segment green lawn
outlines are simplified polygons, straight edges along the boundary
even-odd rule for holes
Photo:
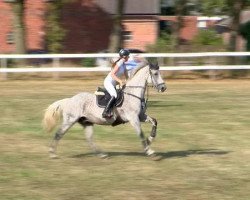
[[[82,91],[93,92],[97,86],[103,84],[100,78],[96,80],[33,81],[29,80],[0,82],[0,153],[0,200],[7,200],[95,200],[99,199],[116,200],[166,200],[218,200],[249,200],[250,194],[250,80],[242,80],[210,81],[202,80],[174,80],[168,82],[168,91],[162,94],[157,93],[151,88],[149,94],[148,114],[158,119],[158,135],[152,147],[163,158],[159,161],[155,161],[143,155],[141,144],[134,131],[128,124],[116,127],[94,126],[96,143],[111,155],[109,159],[101,159],[91,154],[84,137],[82,128],[78,125],[74,126],[62,140],[58,148],[59,159],[50,159],[48,153],[48,145],[53,136],[42,132],[41,122],[44,109],[55,100],[71,96]],[[151,128],[149,124],[143,124],[145,134],[149,134]]]

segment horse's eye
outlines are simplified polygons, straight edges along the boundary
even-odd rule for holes
[[[154,75],[157,76],[158,74],[158,72],[155,72]]]

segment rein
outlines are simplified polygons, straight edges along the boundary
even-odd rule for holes
[[[146,80],[146,83],[144,87],[142,86],[127,86],[125,87],[136,88],[143,88],[144,90],[144,97],[145,97],[145,92],[146,94],[146,99],[127,92],[123,91],[125,95],[126,94],[132,96],[138,99],[142,102],[145,102],[145,106],[147,103],[149,94],[149,90],[148,88],[149,86],[147,81],[150,75],[152,81],[153,87],[156,87],[154,88],[159,89],[157,88],[165,83],[159,83],[155,82],[154,78],[153,80],[153,75],[151,70],[151,66],[150,65]],[[152,66],[152,69],[159,70],[159,67],[155,68],[155,67],[153,68]]]
[[[126,91],[123,91],[125,95],[126,94],[129,95],[138,99],[142,102],[145,102],[145,106],[147,104],[149,93],[149,89],[148,89],[149,87],[147,81],[146,84],[144,87],[142,86],[127,86],[125,87],[132,88],[143,88],[145,92],[146,92],[146,99],[144,98],[139,97],[133,94],[125,92]],[[149,75],[153,76],[151,74],[151,70],[148,75],[149,77]]]
[[[127,86],[125,87],[136,88],[141,88],[145,89],[146,88],[145,92],[146,90],[146,97],[147,95],[146,101],[145,98],[142,98],[130,93],[128,93],[124,91],[122,92],[125,94],[129,95],[138,99],[141,101],[144,101],[144,99],[146,104],[147,103],[149,94],[148,90],[149,91],[148,89],[149,87],[147,84],[146,87],[138,86]]]

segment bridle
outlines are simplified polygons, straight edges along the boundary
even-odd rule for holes
[[[148,100],[149,94],[149,90],[148,88],[150,87],[147,80],[148,80],[149,75],[150,76],[153,84],[152,84],[154,88],[158,89],[158,87],[161,87],[159,86],[164,85],[164,81],[163,83],[155,84],[154,84],[155,82],[153,78],[152,69],[151,70],[149,66],[149,72],[146,79],[146,83],[144,87],[140,86],[125,86],[123,89],[123,93],[129,95],[138,99],[142,102],[145,102],[146,105]],[[124,91],[124,90],[126,87],[131,88],[143,88],[146,94],[146,99],[144,98],[139,97],[135,95]]]
[[[149,73],[151,77],[152,83],[154,84],[152,84],[154,88],[158,89],[159,87],[165,85],[165,83],[164,82],[156,84],[155,83],[154,79],[153,78],[152,69],[149,68]],[[158,68],[157,70],[159,70]]]

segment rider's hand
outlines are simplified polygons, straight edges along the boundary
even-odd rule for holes
[[[119,84],[120,87],[121,89],[124,84],[122,80],[121,81],[120,79]]]

